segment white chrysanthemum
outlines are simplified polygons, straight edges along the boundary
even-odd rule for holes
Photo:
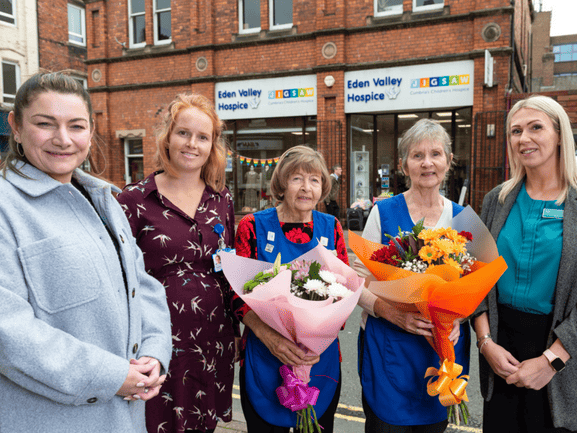
[[[310,279],[304,284],[304,288],[308,291],[311,292],[316,292],[320,294],[324,294],[326,293],[326,289],[325,285],[322,281],[315,279]]]
[[[328,284],[332,284],[337,282],[337,278],[336,277],[332,272],[324,270],[320,270],[322,271],[319,271],[319,275],[323,281],[327,283]]]
[[[353,292],[343,285],[338,283],[332,283],[328,288],[328,292],[329,296],[331,296],[335,298],[345,298],[351,295]]]

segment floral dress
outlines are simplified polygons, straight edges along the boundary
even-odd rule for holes
[[[232,198],[227,188],[218,193],[206,185],[194,218],[191,218],[158,192],[153,173],[142,181],[126,186],[118,198],[126,214],[137,242],[143,252],[147,271],[164,284],[171,316],[173,351],[168,374],[159,396],[147,402],[146,409],[147,428],[149,432],[180,432],[190,429],[202,431],[215,428],[219,418],[227,423],[232,417],[232,387],[234,375],[235,337],[238,333],[238,324],[230,309],[231,290],[222,272],[215,272],[212,256],[218,248],[218,234],[214,231],[217,224],[224,226],[223,236],[226,246],[232,247],[234,240],[234,210]]]

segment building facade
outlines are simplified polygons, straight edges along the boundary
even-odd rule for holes
[[[198,92],[210,98],[227,125],[227,137],[231,148],[226,181],[234,195],[237,212],[258,210],[271,205],[268,186],[277,158],[290,147],[301,143],[315,148],[325,155],[328,165],[342,164],[345,177],[339,202],[342,209],[359,199],[371,199],[387,192],[398,194],[406,188],[398,166],[397,144],[403,132],[421,117],[437,119],[452,136],[456,167],[443,189],[447,196],[457,201],[467,179],[474,185],[469,201],[473,202],[502,179],[503,172],[492,173],[495,158],[502,161],[504,145],[503,121],[509,95],[529,91],[532,8],[530,0],[484,0],[348,0],[124,0],[117,2],[86,0],[88,83],[96,113],[97,132],[105,141],[102,154],[107,166],[104,175],[120,186],[139,179],[154,170],[155,128],[166,105],[180,92]]]
[[[0,158],[6,151],[10,128],[7,121],[8,114],[12,107],[16,92],[24,77],[36,72],[38,68],[38,37],[36,23],[36,0],[19,0],[0,3],[0,62],[1,66],[0,73]]]

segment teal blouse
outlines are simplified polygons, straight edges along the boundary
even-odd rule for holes
[[[553,201],[534,200],[529,197],[524,183],[506,221],[498,237],[497,244],[499,252],[509,267],[497,283],[498,302],[515,309],[529,313],[546,315],[552,313],[556,282],[562,249],[563,229],[563,215],[564,203],[559,206]]]

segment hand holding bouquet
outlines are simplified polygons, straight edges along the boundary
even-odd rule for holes
[[[346,320],[356,306],[364,280],[357,276],[356,272],[337,258],[323,246],[319,245],[313,249],[289,263],[282,265],[278,256],[272,268],[270,263],[237,256],[227,253],[222,253],[222,261],[224,274],[235,291],[265,323],[283,336],[311,354],[319,355],[333,343]],[[296,366],[281,366],[280,374],[285,382],[277,389],[277,395],[282,405],[299,414],[299,427],[311,432],[318,427],[312,408],[316,401],[315,388],[306,386],[310,379],[311,366]]]
[[[432,344],[441,361],[441,368],[429,368],[425,375],[439,375],[438,380],[429,382],[428,390],[430,395],[438,395],[442,405],[449,406],[466,399],[465,381],[457,379],[463,368],[455,363],[454,346],[448,339],[454,320],[468,317],[472,314],[506,269],[505,261],[498,255],[494,240],[484,225],[471,208],[468,207],[452,220],[452,229],[424,230],[421,223],[412,233],[403,233],[385,246],[368,241],[349,231],[349,245],[363,263],[377,279],[369,284],[368,289],[385,301],[407,311],[418,311],[434,324]]]

